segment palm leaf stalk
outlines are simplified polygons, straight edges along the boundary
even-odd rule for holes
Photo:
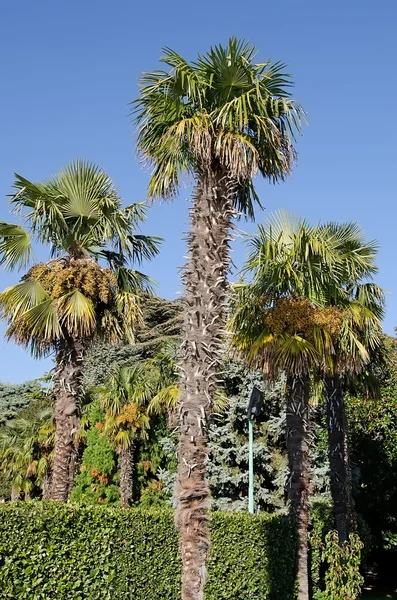
[[[84,357],[89,344],[97,337],[116,343],[123,339],[131,340],[140,314],[138,296],[142,290],[150,291],[150,282],[146,276],[130,268],[131,264],[154,256],[158,251],[160,239],[135,233],[144,218],[147,210],[143,204],[131,204],[123,209],[120,197],[111,179],[100,168],[79,159],[47,182],[33,183],[17,174],[14,186],[16,190],[10,201],[15,211],[25,222],[27,231],[16,225],[0,224],[0,255],[4,266],[10,268],[25,267],[31,256],[30,239],[49,247],[52,258],[49,262],[34,265],[19,283],[3,291],[0,295],[1,316],[8,322],[7,337],[28,348],[36,358],[55,352],[54,380],[56,433],[53,466],[51,496],[54,500],[67,501],[77,466],[82,369]]]
[[[182,600],[202,600],[210,542],[208,525],[209,491],[206,475],[208,420],[220,378],[220,350],[225,318],[230,232],[235,215],[253,217],[254,205],[259,203],[253,184],[254,175],[260,174],[272,183],[282,180],[291,172],[295,158],[292,142],[296,133],[300,132],[303,110],[290,96],[291,80],[281,63],[255,62],[256,49],[249,44],[231,38],[226,46],[217,45],[190,63],[167,47],[161,59],[168,69],[142,74],[140,96],[133,104],[138,130],[138,147],[142,157],[153,168],[148,190],[150,198],[171,198],[177,193],[183,176],[190,175],[194,182],[188,239],[188,261],[183,274],[185,305],[184,329],[180,367],[182,375],[179,414],[180,423],[176,521],[179,529],[182,561]]]
[[[308,498],[310,487],[310,468],[308,451],[310,446],[309,397],[309,378],[315,372],[332,374],[343,346],[346,365],[358,365],[357,353],[365,352],[365,341],[357,335],[357,327],[363,313],[354,292],[358,280],[375,272],[373,261],[374,244],[364,244],[355,224],[314,226],[288,213],[279,212],[272,216],[249,241],[250,251],[244,271],[252,276],[252,283],[235,285],[230,326],[233,335],[233,343],[251,364],[261,365],[267,377],[274,378],[281,370],[287,373],[286,401],[287,405],[287,445],[290,473],[288,491],[291,513],[296,522],[299,541],[297,565],[298,594],[299,600],[306,600],[309,596],[307,553]],[[373,323],[374,313],[366,311],[366,318]]]

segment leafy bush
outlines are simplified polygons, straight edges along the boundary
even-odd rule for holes
[[[310,568],[312,595],[318,600],[338,600],[346,598],[352,600],[358,596],[362,583],[362,579],[359,570],[365,562],[372,545],[373,541],[368,527],[360,515],[357,515],[357,526],[359,535],[351,534],[350,539],[343,549],[339,547],[331,503],[317,498],[312,504],[310,511],[310,520],[311,520],[309,537],[310,549]]]
[[[86,600],[129,600],[178,600],[180,596],[180,564],[177,549],[177,536],[174,528],[172,511],[167,509],[144,511],[140,509],[123,510],[115,507],[97,507],[59,504],[48,502],[17,502],[0,506],[0,597],[9,600]],[[209,576],[206,586],[206,600],[289,600],[293,598],[293,570],[295,551],[295,540],[287,517],[253,516],[242,513],[215,513],[212,517],[211,525],[213,546],[208,568]]]
[[[326,535],[322,550],[322,559],[328,563],[329,567],[326,572],[325,579],[325,591],[315,597],[319,600],[355,600],[360,596],[361,590],[364,580],[360,573],[361,552],[363,548],[363,544],[357,534],[350,534],[349,539],[342,547],[339,544],[337,531],[333,530]]]
[[[101,409],[94,405],[88,413],[88,421],[90,425],[86,435],[86,446],[82,458],[82,463],[80,467],[80,471],[75,480],[75,486],[72,492],[71,498],[73,502],[89,504],[97,504],[100,502],[105,502],[111,504],[119,503],[119,477],[117,471],[116,455],[113,450],[107,438],[101,436],[101,431],[103,427],[104,413]]]

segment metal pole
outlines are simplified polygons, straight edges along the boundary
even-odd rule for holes
[[[249,424],[249,480],[248,503],[248,510],[250,514],[254,514],[254,476],[253,453],[253,427],[254,421],[250,418],[248,422]]]

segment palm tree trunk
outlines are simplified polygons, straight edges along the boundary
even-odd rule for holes
[[[51,496],[51,471],[49,471],[49,472],[45,474],[43,478],[42,489],[42,499],[45,500],[49,499]]]
[[[287,427],[287,448],[289,468],[288,496],[290,503],[290,512],[295,522],[298,536],[297,578],[298,586],[298,600],[309,600],[308,549],[308,528],[309,514],[308,501],[310,481],[310,471],[309,448],[310,442],[309,423],[309,379],[305,377],[298,377],[288,376],[287,381],[287,391],[286,395],[287,405],[286,409]]]
[[[11,501],[15,501],[19,500],[20,496],[20,492],[15,490],[15,488],[11,488]]]
[[[332,496],[335,519],[340,546],[347,541],[349,532],[351,529],[354,510],[351,495],[351,489],[348,465],[347,438],[347,433],[345,429],[345,414],[342,384],[339,376],[327,376],[324,381],[325,385],[327,410],[327,421],[329,453],[331,492]]]
[[[177,504],[176,523],[179,529],[182,564],[182,600],[203,600],[203,589],[206,578],[206,566],[210,545],[208,518],[208,509],[210,505],[210,491],[206,479],[206,464],[208,455],[207,440],[207,428],[220,373],[221,343],[224,324],[229,258],[229,231],[233,214],[233,201],[236,191],[236,183],[221,175],[214,167],[198,171],[198,181],[190,214],[191,228],[188,237],[188,261],[183,274],[186,306],[184,320],[181,366],[181,394],[179,404],[179,421],[180,425],[177,484],[176,489]]]
[[[122,448],[119,453],[120,459],[120,500],[122,508],[127,508],[131,505],[133,498],[133,482],[134,460],[134,454],[135,446],[133,442],[126,448]]]
[[[78,449],[73,439],[79,428],[80,400],[82,381],[82,365],[84,353],[84,347],[81,341],[69,339],[60,341],[56,354],[56,363],[54,380],[55,410],[54,414],[56,430],[52,474],[51,499],[63,502],[67,502],[71,484],[75,474]]]

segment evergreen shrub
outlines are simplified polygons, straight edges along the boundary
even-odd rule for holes
[[[147,510],[58,504],[48,502],[14,502],[0,506],[0,598],[11,600],[179,600],[181,572],[177,540],[172,511],[168,509]],[[208,579],[205,590],[205,600],[291,600],[293,596],[293,571],[296,543],[288,517],[266,515],[254,516],[243,513],[228,513],[214,512],[211,519],[212,549],[208,567]]]

